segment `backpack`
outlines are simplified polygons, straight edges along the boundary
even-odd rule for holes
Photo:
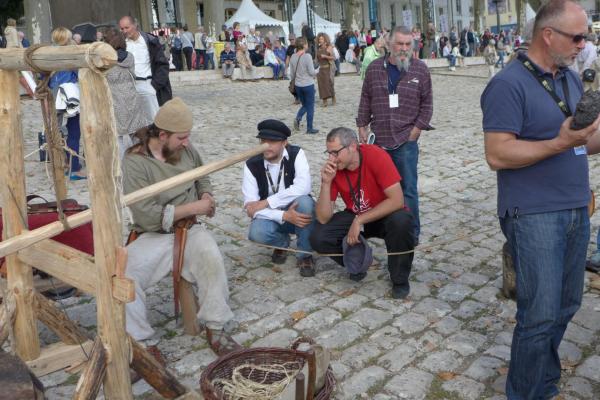
[[[172,48],[176,50],[181,50],[182,48],[182,41],[180,37],[178,36],[174,36],[173,39],[172,44]]]

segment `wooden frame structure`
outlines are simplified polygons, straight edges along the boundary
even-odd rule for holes
[[[184,386],[126,333],[124,305],[135,298],[134,283],[123,275],[126,262],[126,250],[122,248],[121,215],[122,202],[110,167],[118,156],[111,94],[103,73],[117,62],[116,52],[107,44],[95,43],[90,45],[37,48],[29,58],[36,68],[46,71],[79,69],[81,117],[80,121],[84,144],[91,204],[92,208],[66,218],[69,227],[76,227],[92,221],[95,257],[48,239],[65,230],[63,222],[56,222],[28,232],[24,164],[24,154],[18,72],[29,68],[25,61],[26,49],[0,49],[0,148],[4,149],[0,154],[0,201],[3,208],[4,240],[0,245],[0,257],[7,257],[7,292],[0,310],[0,345],[5,340],[12,324],[17,355],[35,369],[51,371],[74,365],[83,349],[91,351],[76,388],[74,399],[95,399],[102,383],[106,399],[133,399],[129,371],[130,366],[165,398],[199,398],[198,394]],[[95,297],[97,306],[97,336],[93,342],[52,302],[37,293],[33,286],[32,265]],[[153,196],[160,192],[242,161],[263,151],[263,145],[179,175],[125,196],[123,201],[128,205]],[[36,324],[38,319],[56,333],[63,342],[41,349]],[[58,180],[57,194],[66,193],[63,181]],[[62,165],[53,165],[57,169],[62,177]]]

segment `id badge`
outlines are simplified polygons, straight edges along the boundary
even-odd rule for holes
[[[398,94],[390,94],[389,97],[389,107],[392,108],[398,108],[399,106],[399,99]]]
[[[575,156],[576,155],[587,155],[587,150],[585,145],[580,146],[574,147]]]

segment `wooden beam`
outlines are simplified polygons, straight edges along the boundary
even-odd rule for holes
[[[127,206],[148,198],[152,197],[164,191],[223,169],[261,153],[266,149],[267,145],[263,144],[220,161],[213,162],[170,178],[154,184],[124,196],[124,201]],[[50,238],[64,231],[64,228],[60,220],[36,229],[32,231],[23,232],[19,237],[11,238],[0,242],[0,257],[4,257],[9,254],[13,253],[29,246],[42,240]],[[73,228],[92,221],[92,210],[89,209],[67,217],[66,219],[69,225]]]
[[[91,357],[87,362],[78,382],[73,396],[73,400],[81,400],[96,399],[106,372],[107,360],[107,354],[99,337],[96,337],[91,353]]]
[[[19,76],[17,71],[10,71],[0,70],[0,87],[2,91],[0,98],[0,150],[0,183],[0,203],[3,207],[3,238],[8,239],[19,235],[27,226],[27,212],[25,194],[25,181],[23,139],[21,121],[21,109],[19,95]],[[14,324],[16,348],[17,354],[24,360],[30,360],[38,357],[40,353],[40,348],[35,315],[33,308],[33,278],[32,269],[18,259],[16,255],[11,255],[6,258],[7,266],[7,289],[15,297],[16,305],[16,319]]]
[[[35,308],[38,319],[51,330],[66,344],[72,345],[82,343],[88,340],[88,337],[82,332],[80,327],[73,321],[61,310],[56,307],[54,302],[48,299],[44,296],[36,292],[35,295]]]
[[[116,267],[116,249],[122,245],[122,220],[119,195],[114,177],[118,171],[114,171],[118,156],[116,138],[116,131],[112,97],[107,81],[103,75],[84,68],[79,70],[79,83],[81,94],[81,109],[80,118],[88,172],[88,183],[92,207],[96,210],[93,216],[93,226],[96,275],[96,293],[98,334],[105,348],[109,349],[109,360],[104,381],[104,394],[107,399],[129,400],[133,398],[129,370],[129,355],[130,351],[125,330],[125,317],[124,304],[113,298],[112,281]]]
[[[33,64],[40,69],[46,71],[70,70],[79,68],[94,67],[103,70],[108,69],[117,63],[117,58],[116,52],[110,45],[100,42],[96,42],[91,44],[64,46],[48,46],[40,48],[34,51],[32,58]],[[18,48],[12,48],[10,49],[0,49],[0,69],[18,71],[31,69],[25,61],[25,55],[26,49]]]
[[[18,258],[22,261],[34,267],[59,279],[64,282],[81,290],[89,294],[95,295],[96,291],[95,286],[95,279],[96,269],[93,256],[53,240],[48,239],[37,243],[18,252]]]
[[[161,394],[165,398],[173,399],[183,395],[189,390],[183,385],[164,367],[142,346],[131,337],[130,341],[133,354],[133,358],[131,366],[143,379]]]
[[[59,342],[50,345],[43,348],[40,355],[37,359],[26,362],[30,369],[39,377],[46,375],[59,370],[78,365],[87,360],[93,345],[93,341],[89,340],[79,345],[67,345]]]
[[[4,342],[9,336],[10,330],[14,323],[16,315],[16,310],[15,301],[13,296],[9,294],[6,299],[3,300],[2,304],[0,304],[0,349]]]

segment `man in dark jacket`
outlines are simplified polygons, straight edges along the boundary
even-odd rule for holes
[[[169,64],[164,54],[164,50],[157,37],[151,34],[140,31],[134,18],[130,16],[125,16],[120,19],[119,25],[126,38],[127,50],[134,55],[135,60],[136,82],[136,90],[145,98],[150,117],[154,117],[159,107],[172,98],[172,92],[169,77]],[[151,100],[152,89],[155,92],[156,104]]]

